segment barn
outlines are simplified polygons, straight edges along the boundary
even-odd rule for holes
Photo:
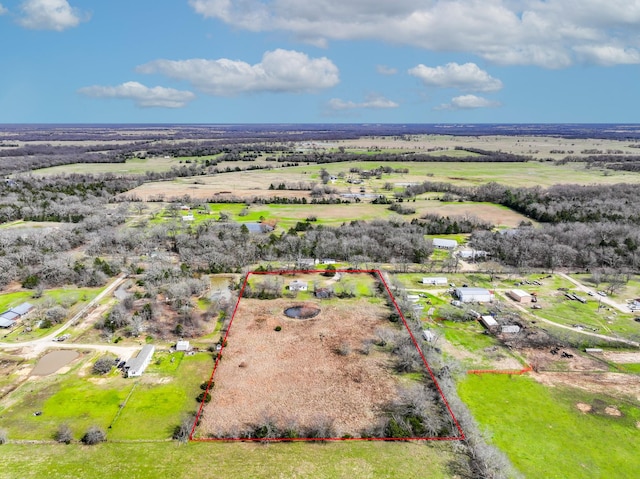
[[[506,293],[508,297],[517,302],[524,303],[532,303],[532,295],[522,290],[518,289],[513,289]]]
[[[456,248],[458,244],[456,240],[448,239],[434,238],[433,241],[433,245],[435,248],[446,249],[452,249]]]
[[[493,316],[488,315],[484,315],[480,317],[480,321],[486,328],[490,330],[499,326],[497,322],[493,317]]]
[[[484,302],[492,302],[494,297],[493,293],[485,288],[465,287],[455,288],[455,295],[460,301],[464,303],[477,302],[481,303]]]

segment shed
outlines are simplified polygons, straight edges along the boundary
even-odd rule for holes
[[[17,314],[20,316],[24,316],[29,312],[35,307],[33,305],[27,302],[21,304],[20,305],[10,309],[9,311]]]
[[[189,341],[185,340],[178,340],[176,344],[176,351],[188,351],[191,349]]]
[[[483,288],[467,287],[461,287],[455,289],[455,294],[458,299],[464,303],[475,302],[492,302],[494,297],[493,293],[488,290]]]
[[[189,214],[182,216],[182,221],[188,222],[189,221],[194,221],[194,215],[192,214]]]
[[[521,329],[520,326],[516,325],[505,325],[501,327],[501,333],[506,334],[515,334],[519,333]]]
[[[292,291],[307,291],[308,289],[308,283],[305,281],[297,280],[293,280],[289,285],[289,290]]]
[[[446,277],[423,277],[422,280],[422,284],[441,285],[447,285],[448,281]]]
[[[522,290],[518,289],[513,289],[506,293],[510,298],[517,302],[524,303],[528,303],[532,302],[532,295]]]
[[[458,244],[456,240],[447,239],[435,238],[433,240],[433,246],[437,248],[448,249],[452,249],[456,248]]]
[[[494,317],[489,315],[485,315],[480,317],[480,322],[488,329],[492,329],[498,326],[498,325],[497,321],[493,318]]]
[[[428,330],[423,330],[422,334],[424,339],[429,342],[433,342],[436,338],[434,333],[431,330],[427,329]]]
[[[124,370],[126,374],[126,377],[137,377],[141,376],[144,371],[150,363],[153,355],[155,351],[155,345],[145,345],[135,358],[131,358],[125,363]]]

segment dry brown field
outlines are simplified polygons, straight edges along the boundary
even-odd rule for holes
[[[361,431],[375,425],[385,404],[396,396],[399,379],[393,374],[389,354],[372,348],[370,354],[361,354],[362,342],[375,338],[375,329],[391,327],[387,319],[389,313],[386,307],[360,299],[306,302],[318,306],[322,311],[313,319],[302,320],[288,318],[282,312],[287,308],[301,303],[291,299],[263,300],[243,299],[234,318],[223,354],[214,376],[215,385],[211,401],[205,408],[198,435],[202,437],[238,437],[252,425],[260,424],[265,418],[269,418],[282,428],[294,425],[303,429],[319,422],[332,422],[337,437],[348,433],[358,437]],[[275,331],[276,326],[280,326],[283,330]]]

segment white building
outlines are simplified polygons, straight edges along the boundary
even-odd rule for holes
[[[515,334],[519,333],[521,329],[520,326],[516,325],[506,325],[502,326],[501,331],[504,334]]]
[[[307,291],[308,289],[308,283],[304,281],[298,280],[293,280],[289,285],[289,290],[292,291]]]
[[[532,295],[522,290],[518,289],[509,290],[506,294],[512,299],[517,302],[524,303],[528,303],[532,302]]]
[[[456,248],[458,244],[456,240],[446,239],[434,238],[433,241],[433,245],[435,248],[448,249],[452,249]]]
[[[423,277],[422,280],[422,284],[438,285],[442,285],[446,286],[448,283],[448,281],[446,277]]]
[[[494,298],[493,293],[488,290],[483,288],[467,287],[461,287],[455,289],[455,295],[460,301],[464,303],[477,302],[492,302]]]
[[[481,316],[480,321],[486,328],[491,330],[492,329],[497,327],[498,325],[497,321],[492,317],[494,316],[487,315],[483,315],[485,316]]]
[[[176,344],[176,351],[189,351],[190,349],[190,345],[189,341],[185,340],[178,340]]]
[[[126,374],[126,377],[137,377],[141,376],[144,371],[150,363],[153,355],[155,351],[155,345],[145,345],[135,358],[131,358],[125,363],[124,370]]]
[[[486,251],[470,249],[467,249],[458,251],[458,255],[460,259],[467,260],[472,260],[472,261],[486,258],[488,254]]]

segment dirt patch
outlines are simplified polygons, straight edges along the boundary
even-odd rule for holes
[[[321,419],[332,423],[337,435],[349,434],[358,435],[362,430],[375,424],[385,403],[395,397],[398,384],[390,369],[390,359],[386,353],[372,351],[367,356],[358,352],[363,342],[374,338],[376,328],[389,327],[387,308],[377,305],[373,305],[363,300],[344,300],[330,304],[322,303],[322,311],[315,319],[306,321],[286,320],[282,312],[291,302],[285,299],[269,301],[243,299],[234,320],[222,358],[214,377],[215,385],[211,403],[206,406],[200,430],[205,435],[238,437],[251,425],[260,424],[265,417],[270,417],[280,428],[294,424],[301,429],[312,427]],[[273,330],[278,325],[283,326],[281,331]]]
[[[606,351],[601,354],[607,360],[615,363],[624,364],[640,364],[640,352],[618,352]]]
[[[620,417],[622,416],[622,412],[618,409],[617,408],[612,406],[609,406],[605,408],[605,414],[610,415],[608,416]]]
[[[581,412],[585,414],[589,413],[592,409],[592,406],[588,404],[584,403],[577,403],[576,406]]]
[[[561,348],[556,354],[552,354],[550,349],[535,349],[527,348],[522,350],[522,353],[533,369],[540,372],[545,371],[580,371],[584,372],[591,371],[603,372],[608,371],[608,365],[594,358],[580,354],[578,351],[570,348]],[[562,358],[563,351],[573,356],[569,358]]]
[[[62,350],[60,351],[55,351],[48,353],[41,358],[33,369],[32,376],[46,376],[56,372],[80,356],[78,352],[69,350]]]
[[[574,388],[582,389],[591,392],[612,395],[620,395],[640,401],[640,376],[620,373],[584,373],[576,372],[570,373],[543,372],[541,373],[531,373],[532,377],[539,382],[548,386],[568,386]]]

